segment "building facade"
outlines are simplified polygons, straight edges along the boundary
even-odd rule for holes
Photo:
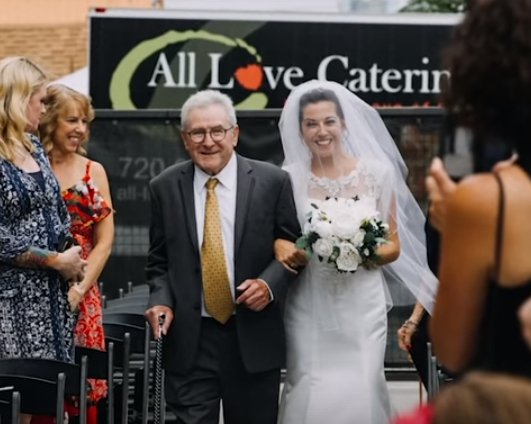
[[[89,9],[95,7],[125,7],[130,8],[153,7],[153,0],[10,0],[2,0],[2,13],[0,13],[0,58],[17,55],[28,56],[35,60],[40,64],[55,78],[61,77],[87,65],[88,59],[87,25]]]

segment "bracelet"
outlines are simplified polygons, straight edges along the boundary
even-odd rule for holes
[[[411,326],[412,326],[416,328],[416,326],[417,328],[419,323],[409,319],[405,320],[402,326],[404,327]]]

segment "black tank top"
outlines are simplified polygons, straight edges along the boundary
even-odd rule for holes
[[[499,372],[504,372],[531,377],[531,349],[526,345],[521,332],[521,326],[517,314],[518,309],[523,302],[531,296],[531,281],[522,286],[508,288],[498,285],[501,266],[501,255],[503,247],[503,236],[505,213],[505,197],[503,184],[499,176],[494,173],[500,189],[500,196],[495,247],[495,280],[489,282],[488,291],[482,323],[480,330],[480,340],[477,358],[477,368]]]

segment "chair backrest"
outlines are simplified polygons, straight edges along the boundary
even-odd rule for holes
[[[20,393],[20,412],[33,415],[44,415],[55,416],[58,423],[63,421],[65,389],[65,375],[61,373],[57,375],[55,381],[23,375],[7,375],[0,373],[0,386],[11,386],[16,392]],[[61,411],[60,415],[57,411]]]
[[[148,303],[148,298],[141,296],[137,296],[133,297],[128,297],[110,300],[106,300],[106,306],[104,312],[115,307],[121,307],[126,306],[132,308],[137,308],[144,311],[147,309]]]
[[[85,369],[86,378],[107,380],[109,388],[113,386],[114,350],[114,346],[111,347],[107,346],[107,350],[103,351],[86,347],[76,346],[75,349],[75,364],[81,364],[85,363],[84,369]],[[114,402],[113,394],[112,390],[109,389],[107,397],[108,408],[112,410]],[[108,424],[112,424],[112,420],[108,420]]]
[[[78,346],[75,347],[75,364],[81,364],[81,360],[83,356],[87,356],[87,378],[106,380],[108,375],[109,362],[109,357],[108,352],[90,348]]]
[[[103,325],[106,338],[110,338],[116,340],[123,340],[126,333],[130,334],[130,353],[144,353],[144,344],[145,334],[146,328],[144,323],[141,327],[133,325],[118,323],[108,323],[104,321]]]
[[[75,364],[51,359],[29,358],[8,358],[6,359],[0,359],[0,374],[17,376],[16,375],[33,377],[50,381],[56,381],[58,373],[64,373],[66,378],[65,387],[65,392],[67,395],[80,396],[81,371],[80,366]]]
[[[129,361],[130,355],[131,335],[127,332],[121,333],[117,330],[111,331],[109,332],[121,337],[123,338],[109,336],[106,326],[104,325],[106,348],[112,355],[114,365],[122,369],[122,395],[120,403],[120,409],[122,412],[121,424],[127,424],[128,418],[129,375],[130,366]],[[114,410],[114,397],[111,393],[114,389],[112,383],[113,379],[112,372],[109,375],[109,393],[111,397],[109,399],[109,408],[111,414]],[[112,417],[108,416],[108,422],[112,424],[115,419]]]
[[[20,393],[16,391],[13,386],[7,386],[5,387],[0,387],[0,423],[4,423],[19,424],[20,410]]]
[[[146,305],[124,305],[119,304],[109,307],[104,310],[104,314],[111,313],[131,313],[139,315],[143,315],[146,310]]]
[[[110,324],[121,324],[130,325],[138,327],[143,328],[147,321],[143,313],[125,312],[115,312],[111,311],[109,312],[104,312],[103,317],[103,323]]]
[[[149,369],[151,332],[148,323],[143,315],[127,313],[111,314],[104,313],[103,322],[107,341],[114,340],[116,348],[116,357],[123,358],[124,363],[128,357],[124,355],[124,345],[122,339],[126,333],[130,335],[130,353],[142,354],[143,367],[142,388],[137,387],[135,382],[135,392],[141,390],[142,395],[141,408],[142,424],[147,423],[148,405]]]

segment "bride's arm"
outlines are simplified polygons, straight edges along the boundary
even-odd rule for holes
[[[288,240],[282,239],[276,239],[274,243],[274,250],[276,259],[284,265],[289,271],[294,273],[298,273],[297,269],[302,266],[306,265],[307,259],[305,251],[296,247],[294,243]]]

